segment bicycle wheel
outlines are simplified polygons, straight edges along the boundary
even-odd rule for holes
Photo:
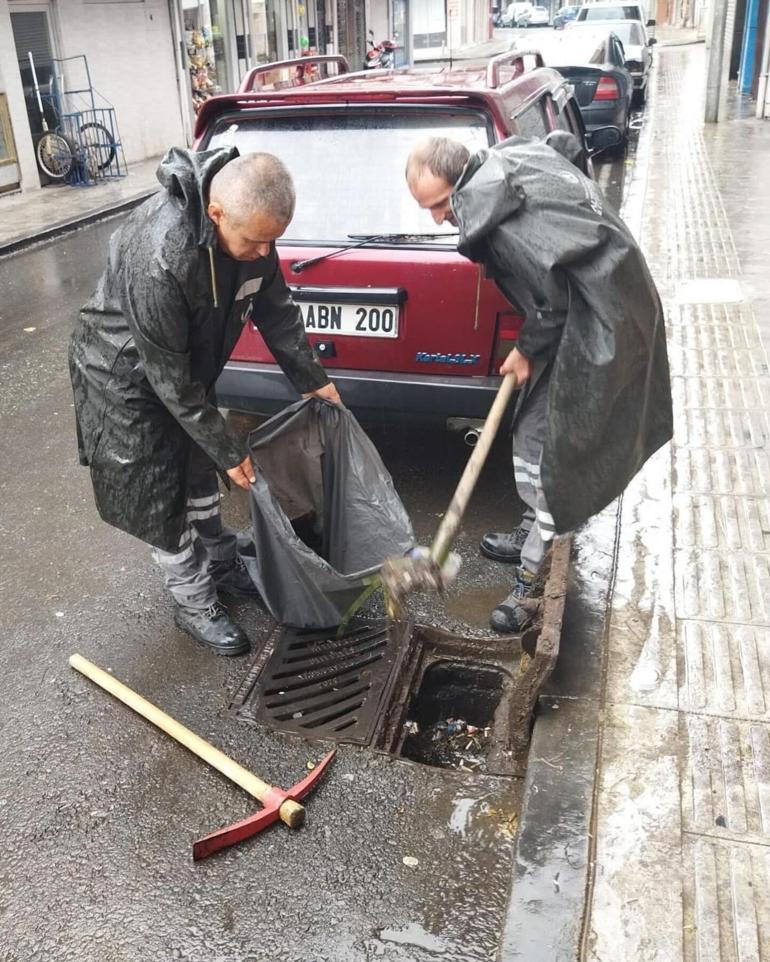
[[[89,167],[95,166],[96,170],[103,171],[111,165],[116,156],[116,144],[111,133],[103,124],[96,122],[87,122],[80,127],[81,140],[84,150],[89,154]]]
[[[49,131],[44,133],[37,144],[36,155],[39,166],[46,175],[53,180],[64,180],[71,171],[74,160],[74,145],[64,136],[58,133]]]

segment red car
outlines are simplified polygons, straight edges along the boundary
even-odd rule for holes
[[[570,88],[558,72],[544,67],[538,53],[512,52],[493,58],[485,68],[349,72],[342,57],[320,56],[258,67],[247,75],[237,94],[214,97],[204,104],[197,119],[196,148],[203,149],[234,144],[243,152],[262,150],[277,154],[289,167],[297,190],[296,215],[279,245],[282,269],[302,310],[309,335],[346,404],[354,409],[445,418],[482,418],[499,383],[497,368],[514,343],[522,321],[480,267],[456,253],[456,227],[437,224],[412,199],[403,176],[407,155],[418,140],[430,135],[447,135],[463,140],[472,150],[488,146],[515,134],[542,138],[555,128],[571,131],[584,143],[584,128]],[[296,398],[255,328],[249,323],[217,385],[221,405],[249,412],[269,412]]]

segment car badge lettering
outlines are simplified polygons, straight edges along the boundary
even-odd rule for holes
[[[460,365],[474,365],[480,361],[482,355],[476,354],[454,353],[437,353],[417,352],[415,360],[419,363],[430,363]]]

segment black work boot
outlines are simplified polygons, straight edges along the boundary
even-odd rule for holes
[[[176,625],[214,653],[226,656],[236,656],[244,654],[250,650],[249,641],[244,631],[231,620],[225,608],[217,602],[204,609],[194,609],[177,604],[174,618]]]
[[[480,543],[480,551],[484,556],[496,561],[517,564],[521,563],[521,551],[530,530],[519,525],[513,532],[490,532],[484,535]]]
[[[236,555],[233,562],[210,562],[208,572],[212,578],[218,593],[238,597],[258,597],[259,593],[250,576],[241,555]]]
[[[493,611],[490,618],[490,625],[496,631],[507,634],[519,632],[532,620],[531,610],[521,602],[530,596],[534,588],[536,580],[536,575],[520,566],[516,572],[516,581],[512,592]]]

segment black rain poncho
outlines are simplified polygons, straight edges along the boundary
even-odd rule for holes
[[[599,187],[547,144],[516,137],[472,156],[450,199],[460,230],[459,252],[483,265],[508,299],[526,315],[517,346],[529,358],[551,360],[547,421],[541,465],[541,484],[558,533],[574,529],[617,497],[645,461],[672,436],[672,405],[662,305],[643,256],[629,230],[604,199]]]
[[[81,312],[71,340],[69,359],[75,402],[80,460],[90,467],[97,507],[104,520],[152,545],[174,552],[184,528],[188,461],[196,444],[221,471],[237,466],[247,454],[245,447],[232,436],[214,403],[213,388],[246,323],[253,321],[288,378],[300,393],[311,392],[329,382],[307,339],[299,310],[293,302],[281,272],[274,246],[269,256],[248,262],[232,261],[218,247],[214,226],[206,214],[209,183],[216,172],[238,154],[236,149],[201,152],[171,149],[161,163],[157,175],[164,189],[138,207],[111,238],[108,265],[95,292]]]

